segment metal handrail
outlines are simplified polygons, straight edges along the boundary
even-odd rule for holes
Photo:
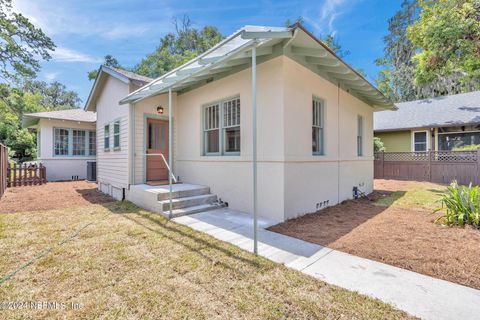
[[[151,153],[151,154],[146,153],[145,156],[161,156],[168,170],[170,175],[175,183],[177,183],[177,180],[164,156],[162,153],[155,154]]]

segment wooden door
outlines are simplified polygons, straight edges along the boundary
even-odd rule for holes
[[[146,180],[151,181],[168,180],[168,169],[160,154],[164,155],[166,161],[168,161],[169,151],[169,134],[168,121],[156,119],[147,119],[146,153],[151,155],[147,155],[146,164]]]

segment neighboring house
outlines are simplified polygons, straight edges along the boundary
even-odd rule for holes
[[[86,110],[97,112],[98,162],[98,182],[100,190],[117,198],[126,198],[143,207],[159,212],[165,212],[168,205],[164,192],[169,188],[150,186],[168,180],[168,170],[160,154],[168,159],[170,131],[172,135],[173,172],[184,183],[174,185],[173,214],[178,215],[210,209],[214,199],[221,198],[230,208],[252,213],[254,209],[253,200],[253,160],[252,83],[256,82],[258,176],[258,214],[275,221],[283,221],[352,198],[354,186],[367,193],[373,190],[373,112],[395,108],[379,91],[300,25],[290,28],[244,27],[195,59],[138,89],[133,74],[121,76],[104,66],[100,71],[86,105]],[[256,51],[256,78],[252,74],[252,48]],[[171,101],[173,121],[169,123],[169,97]]]
[[[97,114],[79,109],[65,110],[25,114],[23,117],[23,127],[35,128],[37,132],[37,160],[46,167],[47,181],[53,181],[79,179],[85,179],[87,168],[86,161],[96,159],[96,128],[95,123]]]
[[[449,151],[475,147],[480,147],[480,91],[440,97],[396,104],[398,111],[384,111],[375,114],[374,123],[375,136],[380,138],[384,144],[386,152],[421,152],[429,150]]]

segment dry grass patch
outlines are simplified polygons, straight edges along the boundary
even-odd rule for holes
[[[46,256],[38,260],[9,280],[0,285],[0,295],[4,301],[55,301],[67,304],[66,310],[28,310],[2,311],[0,317],[9,318],[50,317],[102,318],[111,319],[115,318],[132,319],[146,318],[185,319],[278,319],[282,318],[311,319],[315,318],[336,319],[402,319],[408,316],[379,301],[329,285],[290,269],[251,254],[231,245],[216,240],[209,236],[166,220],[161,217],[139,209],[131,204],[117,202],[104,205],[94,205],[69,209],[11,214],[0,214],[0,251],[5,254],[1,256],[0,275],[13,271],[44,249],[90,223],[76,238],[55,249]],[[82,307],[77,310],[69,309],[70,303],[78,303]]]

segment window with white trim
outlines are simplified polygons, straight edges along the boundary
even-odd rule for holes
[[[89,131],[89,155],[91,156],[95,156],[96,154],[96,135],[95,131]]]
[[[59,156],[67,156],[69,153],[69,140],[70,131],[67,129],[55,128],[54,131],[54,155]]]
[[[120,122],[119,120],[114,122],[114,130],[113,134],[114,142],[114,149],[119,149],[120,147]]]
[[[312,153],[315,155],[324,155],[324,101],[317,98],[313,98],[312,103]]]
[[[204,155],[225,155],[238,154],[240,151],[240,144],[241,140],[240,133],[240,123],[241,119],[240,114],[240,98],[234,98],[205,106],[203,110],[204,126]]]
[[[363,117],[360,115],[358,115],[357,118],[357,156],[363,156],[363,126],[364,128],[363,121]]]
[[[108,151],[110,148],[110,125],[108,124],[104,126],[104,150]]]
[[[78,130],[74,129],[73,131],[72,129],[72,139],[73,144],[72,155],[75,156],[85,156],[86,154],[86,131],[84,130]]]
[[[426,152],[428,148],[427,149],[428,141],[428,136],[427,131],[420,131],[416,132],[413,132],[413,151],[416,152]]]
[[[95,144],[96,138],[96,132],[87,130],[67,128],[54,128],[54,132],[53,151],[54,156],[71,156],[75,157],[94,156],[96,153],[96,148]]]

